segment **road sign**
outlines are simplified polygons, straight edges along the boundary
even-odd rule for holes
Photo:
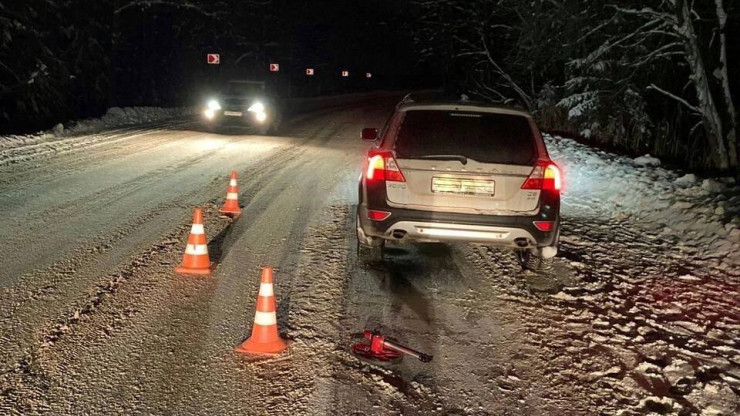
[[[220,64],[220,54],[207,54],[207,63],[216,65]]]
[[[306,75],[309,76],[313,76],[315,72],[313,68],[307,68],[306,71]]]
[[[367,78],[372,78],[372,74],[368,72],[365,74],[366,79]]]
[[[280,68],[279,64],[275,63],[270,63],[269,68],[270,72],[279,72]]]
[[[349,71],[343,70],[341,73],[342,77],[348,77],[349,75]]]

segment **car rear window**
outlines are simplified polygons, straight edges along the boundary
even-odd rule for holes
[[[503,114],[431,110],[409,110],[404,117],[394,144],[394,149],[398,158],[411,159],[435,155],[461,155],[473,160],[484,163],[527,165],[533,163],[537,155],[533,134],[528,119],[522,116]]]

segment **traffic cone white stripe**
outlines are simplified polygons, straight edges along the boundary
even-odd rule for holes
[[[271,283],[261,283],[260,285],[259,296],[263,296],[266,297],[270,296],[274,296],[273,284]]]
[[[280,336],[278,329],[276,311],[276,302],[273,293],[273,277],[272,268],[268,266],[262,268],[262,272],[260,278],[260,292],[257,298],[257,302],[252,329],[252,335],[237,347],[236,351],[243,354],[260,355],[274,355],[282,352],[287,348],[287,343]]]
[[[237,183],[237,172],[232,170],[226,197],[225,201],[219,211],[222,214],[224,214],[232,218],[239,216],[242,212],[239,206],[239,197]]]
[[[186,247],[185,253],[191,255],[204,255],[208,254],[208,249],[207,245],[196,245],[188,244]]]
[[[204,229],[204,225],[202,224],[192,224],[191,230],[191,234],[198,235],[200,235],[205,234]]]
[[[256,325],[267,326],[276,325],[277,323],[276,316],[276,312],[264,312],[256,311],[255,315],[254,324]]]

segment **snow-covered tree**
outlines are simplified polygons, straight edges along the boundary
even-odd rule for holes
[[[733,98],[738,89],[733,83],[728,47],[733,44],[730,28],[738,23],[738,6],[727,0],[532,0],[524,2],[512,0],[417,0],[417,12],[421,17],[416,33],[417,46],[429,58],[443,63],[462,89],[488,100],[506,102],[517,101],[548,123],[545,127],[567,128],[581,134],[632,151],[649,151],[699,167],[732,170],[738,169],[737,116]],[[559,114],[554,105],[562,109]]]
[[[650,2],[625,1],[606,3],[603,8],[614,14],[599,27],[600,32],[589,32],[590,36],[601,40],[585,57],[573,59],[570,63],[574,77],[568,88],[573,94],[560,102],[572,111],[583,105],[578,99],[588,88],[592,93],[607,85],[621,86],[644,97],[645,88],[678,103],[697,119],[690,131],[702,126],[709,145],[711,165],[722,170],[734,169],[738,167],[736,114],[729,82],[726,37],[727,13],[722,0],[690,2],[686,0],[657,0]],[[594,76],[611,67],[616,69],[605,76]],[[685,77],[682,82],[676,83],[676,77]],[[592,110],[597,110],[599,106],[591,106]],[[673,86],[676,91],[665,85]]]
[[[0,125],[7,125],[9,120],[13,120],[15,125],[30,125],[39,121],[50,122],[54,117],[67,116],[77,113],[86,114],[106,100],[109,76],[107,53],[111,19],[101,18],[94,19],[90,16],[111,16],[108,11],[109,3],[105,1],[87,3],[76,0],[47,1],[39,0],[13,1],[1,0],[0,5],[0,97]]]

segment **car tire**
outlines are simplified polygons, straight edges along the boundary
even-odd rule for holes
[[[520,258],[523,268],[538,272],[547,272],[552,269],[554,261],[554,257],[557,252],[560,230],[558,229],[553,242],[550,246],[541,247],[526,249],[520,251]]]
[[[358,244],[358,259],[361,263],[371,265],[382,263],[384,256],[384,245],[381,241],[381,244],[377,245],[372,245]]]
[[[553,262],[553,258],[545,258],[541,256],[539,249],[529,249],[525,250],[520,250],[520,258],[523,268],[529,270],[537,272],[546,272],[552,269]]]
[[[356,217],[356,234],[358,259],[360,263],[371,265],[380,263],[383,261],[385,240],[375,237],[369,237],[364,235],[359,219],[359,211]]]
[[[277,118],[271,123],[270,127],[269,134],[274,135],[278,135],[280,130],[281,124],[281,118]]]
[[[255,127],[255,130],[258,136],[259,135],[264,136],[269,134],[271,131],[271,127],[270,125],[266,125],[264,126],[259,126]]]

